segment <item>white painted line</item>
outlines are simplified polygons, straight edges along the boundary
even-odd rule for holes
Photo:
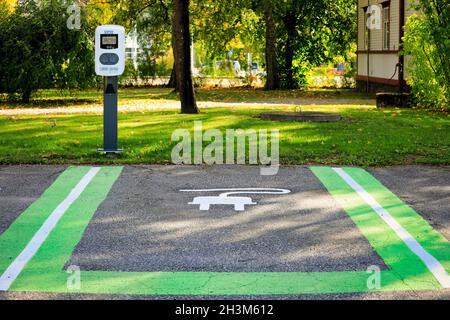
[[[334,168],[333,170],[349,185],[351,186],[366,203],[371,206],[373,210],[377,213],[415,254],[421,259],[443,288],[450,288],[450,277],[449,275],[439,261],[425,250],[416,239],[393,218],[391,214],[378,203],[368,192],[349,175],[341,168]]]
[[[0,277],[0,291],[5,291],[9,289],[11,285],[19,275],[23,269],[36,253],[47,238],[50,233],[67,210],[77,199],[100,170],[102,168],[91,168],[70,193],[49,216],[24,249],[10,265]]]

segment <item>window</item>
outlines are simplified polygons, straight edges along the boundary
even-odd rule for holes
[[[390,7],[388,2],[387,4],[383,6],[383,50],[389,50],[390,48]]]
[[[371,15],[367,12],[368,8],[369,7],[363,7],[364,24],[364,49],[367,50],[369,49],[369,37],[370,37],[369,33],[370,31],[367,25],[367,22],[370,16]]]

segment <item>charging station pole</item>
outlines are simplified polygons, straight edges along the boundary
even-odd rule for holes
[[[118,76],[124,73],[125,65],[125,30],[122,26],[112,25],[103,25],[96,28],[95,43],[95,66],[97,75],[103,76],[103,94],[104,102],[103,125],[103,148],[97,151],[109,154],[119,153],[124,150],[118,148]]]
[[[108,153],[115,153],[123,151],[118,148],[118,76],[113,76],[111,77],[104,77],[104,84],[103,88],[104,102],[103,125],[103,146],[104,146],[102,151]]]

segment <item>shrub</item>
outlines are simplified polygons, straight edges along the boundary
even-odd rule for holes
[[[0,91],[12,96],[19,94],[24,102],[28,102],[33,92],[38,89],[51,88],[81,88],[95,83],[93,48],[93,41],[85,29],[79,30],[71,30],[67,28],[67,8],[62,1],[55,1],[31,1],[20,2],[13,12],[8,12],[2,5],[0,24],[0,81]]]
[[[416,9],[422,13],[410,17],[407,22],[407,30],[404,40],[404,54],[410,56],[411,61],[409,69],[410,74],[409,83],[412,89],[414,103],[419,107],[449,110],[450,96],[450,61],[448,54],[450,51],[450,13],[447,0],[438,0],[434,1],[420,0],[415,5]]]

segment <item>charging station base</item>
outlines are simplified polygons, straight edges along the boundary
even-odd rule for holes
[[[98,148],[100,149],[97,149],[97,152],[101,153],[110,154],[119,154],[123,152],[123,149],[110,150],[106,150],[102,148]]]

